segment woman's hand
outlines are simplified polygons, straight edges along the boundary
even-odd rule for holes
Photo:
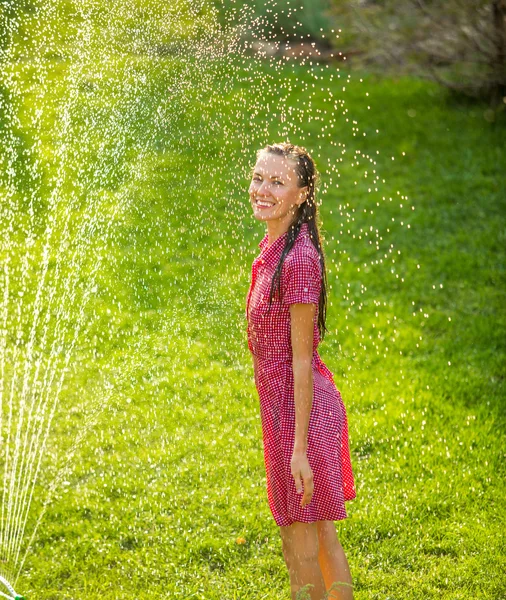
[[[306,453],[302,451],[295,450],[292,455],[291,464],[291,473],[294,478],[296,487],[298,493],[302,493],[302,485],[301,478],[303,482],[304,492],[300,505],[302,508],[306,505],[310,503],[314,490],[313,473],[308,461]]]

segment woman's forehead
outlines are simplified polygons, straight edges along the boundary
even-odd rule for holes
[[[254,171],[262,174],[266,174],[270,176],[280,176],[289,177],[293,176],[297,165],[296,161],[287,157],[266,152],[261,152],[257,160]]]

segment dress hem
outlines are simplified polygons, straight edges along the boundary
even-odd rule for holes
[[[322,518],[316,519],[308,518],[310,519],[299,518],[301,519],[295,519],[288,523],[284,521],[280,522],[274,518],[277,526],[289,526],[296,522],[309,523],[324,521],[340,521],[349,518],[349,515],[346,514],[345,516],[333,517]]]

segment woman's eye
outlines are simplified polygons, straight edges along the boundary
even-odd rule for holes
[[[257,176],[252,178],[254,182],[255,181],[261,181],[261,178]],[[274,181],[272,182],[276,184],[282,185],[282,182],[276,180]]]

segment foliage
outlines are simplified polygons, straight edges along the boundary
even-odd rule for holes
[[[299,0],[295,1],[285,0],[248,0],[244,2],[237,0],[214,0],[222,22],[238,21],[242,20],[239,15],[243,15],[252,29],[265,34],[267,38],[280,41],[297,40],[315,41],[324,46],[331,46],[332,30],[335,24],[330,13],[331,9],[331,0]]]
[[[493,104],[504,106],[506,95],[506,0],[449,0],[442,2],[427,0],[410,0],[400,3],[394,0],[385,0],[381,2],[357,0],[334,0],[334,13],[336,17],[346,15],[355,33],[355,42],[364,53],[364,57],[369,63],[384,68],[399,69],[431,78],[445,86],[462,93],[489,98]]]

